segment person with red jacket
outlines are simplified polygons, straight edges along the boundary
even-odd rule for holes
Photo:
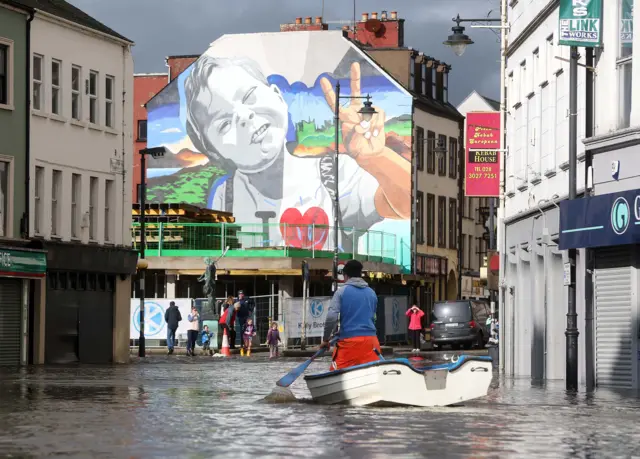
[[[411,352],[420,352],[420,334],[422,329],[421,320],[424,315],[424,312],[414,305],[406,311],[406,316],[410,318],[409,329],[414,348]]]
[[[230,346],[231,349],[235,348],[235,336],[236,334],[234,328],[237,310],[240,306],[234,305],[234,297],[230,295],[223,305],[223,311],[219,319],[218,332],[218,349],[222,349],[222,343],[224,332],[226,329]]]

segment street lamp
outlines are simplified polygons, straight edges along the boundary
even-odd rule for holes
[[[468,35],[464,34],[465,28],[459,24],[464,21],[469,21],[461,19],[459,15],[452,20],[456,22],[456,26],[452,27],[453,34],[449,36],[447,40],[442,43],[451,47],[454,52],[457,56],[462,56],[465,51],[467,46],[474,43]]]
[[[339,187],[338,183],[339,179],[338,169],[339,159],[339,143],[340,121],[339,119],[340,99],[364,99],[363,105],[358,113],[362,115],[363,121],[369,122],[377,112],[372,106],[371,97],[368,93],[366,96],[340,96],[340,83],[337,81],[335,89],[335,107],[334,111],[335,133],[335,147],[334,170],[335,177],[334,184],[334,236],[333,240],[334,244],[333,270],[332,274],[333,282],[333,292],[337,291],[338,284],[339,240],[338,236],[339,216]]]
[[[140,215],[139,219],[140,227],[140,246],[139,250],[140,256],[137,266],[139,273],[138,277],[139,279],[140,301],[139,312],[139,357],[145,357],[146,351],[144,331],[145,311],[145,273],[149,263],[145,259],[145,251],[146,239],[145,228],[146,206],[146,156],[149,155],[155,158],[164,156],[166,151],[165,147],[156,147],[152,148],[146,148],[139,151],[141,161],[140,176],[141,181],[139,201],[140,203]]]
[[[500,18],[466,19],[461,19],[458,14],[453,20],[456,24],[452,29],[453,33],[443,44],[450,46],[457,56],[461,56],[469,45],[474,43],[464,32],[464,27],[460,26],[461,22],[481,23],[499,23],[499,25],[475,25],[471,27],[497,29],[501,29],[500,39],[501,44],[500,51],[500,130],[501,134],[500,165],[500,185],[498,219],[498,235],[494,238],[495,204],[494,199],[490,199],[490,213],[489,217],[490,233],[489,245],[491,250],[497,250],[500,255],[500,285],[503,286],[504,276],[504,238],[505,232],[503,227],[504,211],[504,195],[505,167],[504,154],[506,150],[505,133],[506,99],[505,81],[506,77],[506,63],[507,33],[509,26],[507,20],[507,0],[501,0]],[[503,288],[499,288],[499,322],[504,324],[504,299]],[[499,350],[500,360],[500,370],[504,372],[504,346],[500,346]],[[495,303],[493,293],[491,293],[491,312],[494,313]],[[492,330],[495,325],[492,321]]]

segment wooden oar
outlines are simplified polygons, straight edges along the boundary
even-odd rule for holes
[[[312,361],[326,352],[326,349],[323,348],[318,351],[306,361],[295,368],[288,373],[279,380],[277,381],[276,385],[282,387],[287,387],[291,385],[295,380],[303,374],[306,369],[312,362]]]

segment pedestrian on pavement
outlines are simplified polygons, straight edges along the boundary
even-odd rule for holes
[[[249,356],[251,355],[251,347],[253,338],[256,334],[256,328],[253,324],[253,320],[250,318],[248,318],[244,327],[242,331],[242,337],[244,348],[241,348],[241,355],[244,355],[244,350],[246,348],[246,355]]]
[[[174,301],[171,301],[169,307],[165,312],[165,321],[167,324],[167,341],[168,355],[172,355],[174,351],[174,347],[176,340],[176,333],[179,323],[182,319],[180,312]]]
[[[239,309],[237,310],[237,314],[236,319],[238,324],[238,328],[241,334],[248,319],[253,316],[254,307],[253,303],[250,299],[245,297],[243,290],[238,290],[238,297],[235,302],[240,305]],[[245,351],[244,343],[241,335],[241,354]]]
[[[342,369],[357,365],[379,360],[378,354],[374,351],[381,352],[374,321],[378,300],[377,295],[362,278],[362,264],[356,260],[350,260],[344,265],[343,272],[345,282],[334,294],[327,314],[321,348],[330,349],[329,339],[339,323],[339,328],[331,365],[332,370]]]
[[[188,331],[187,350],[187,355],[195,356],[195,347],[199,331],[199,320],[200,318],[197,310],[195,306],[192,305],[191,312],[188,316],[189,327]]]
[[[269,347],[270,356],[269,357],[270,359],[277,358],[279,355],[278,345],[281,340],[279,333],[278,326],[277,322],[273,322],[267,334],[267,344]]]
[[[213,351],[210,346],[211,340],[212,335],[213,337],[213,333],[210,332],[208,325],[204,325],[201,339],[201,343],[203,348],[203,355],[206,355],[208,352],[211,356],[213,355]]]
[[[424,312],[417,307],[417,305],[414,305],[406,311],[406,315],[410,320],[409,327],[410,335],[413,345],[412,352],[420,352],[420,336],[422,327],[421,322],[422,317],[424,316]]]
[[[228,309],[232,307],[234,303],[234,297],[230,294],[225,301],[221,306],[221,310],[219,322],[218,327],[218,333],[217,342],[219,352],[222,348],[222,342],[224,334],[225,328],[227,331],[228,339],[231,340],[230,331],[227,324],[227,314]],[[234,311],[232,309],[230,312]]]

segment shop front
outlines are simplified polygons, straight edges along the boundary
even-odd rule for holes
[[[40,325],[42,322],[44,310],[44,302],[39,300],[46,273],[46,252],[37,250],[0,246],[0,367],[7,366],[16,366],[39,362],[43,356],[40,344],[42,340]]]
[[[640,273],[640,189],[636,189],[562,202],[560,208],[560,250],[590,248],[591,257],[593,294],[593,322],[587,309],[585,326],[587,365],[587,373],[593,371],[596,386],[638,389],[640,385],[640,303],[639,299]],[[577,295],[592,295],[587,291],[577,290]]]

